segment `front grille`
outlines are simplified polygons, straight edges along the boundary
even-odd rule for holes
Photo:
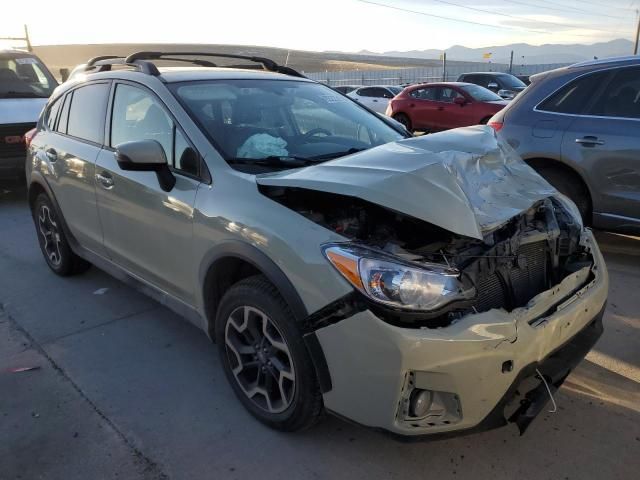
[[[547,259],[547,245],[545,241],[539,241],[520,246],[517,256],[513,263],[501,268],[480,280],[477,285],[478,297],[475,304],[476,311],[481,312],[496,308],[503,308],[512,309],[526,305],[529,300],[546,289],[548,284]]]
[[[34,123],[20,123],[22,124],[0,125],[0,158],[21,157],[26,155],[26,150],[24,142],[22,138],[25,133],[37,125]],[[14,141],[15,137],[20,137],[20,141],[16,142]]]

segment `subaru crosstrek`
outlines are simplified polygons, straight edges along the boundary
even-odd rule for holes
[[[418,138],[342,95],[266,58],[233,57],[259,66],[222,68],[200,55],[141,52],[125,58],[92,59],[84,72],[56,90],[41,118],[28,151],[29,200],[42,253],[51,270],[60,275],[78,274],[93,264],[147,292],[203,329],[218,345],[223,367],[239,400],[256,418],[277,429],[293,431],[312,425],[325,410],[367,426],[406,436],[482,430],[515,422],[523,431],[600,336],[608,285],[607,270],[590,230],[583,228],[577,208],[526,165],[488,126],[476,126]],[[157,67],[155,60],[197,61],[196,67]]]

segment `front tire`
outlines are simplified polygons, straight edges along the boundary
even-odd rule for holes
[[[42,193],[35,200],[32,212],[40,247],[46,262],[50,269],[59,276],[68,276],[78,274],[85,271],[90,267],[89,263],[74,253],[70,247],[53,204],[46,194]]]
[[[222,298],[216,317],[215,334],[220,356],[226,376],[238,398],[252,415],[262,422],[273,428],[284,431],[298,431],[309,427],[316,423],[322,412],[322,398],[312,361],[291,311],[274,286],[261,274],[243,280],[232,286]]]

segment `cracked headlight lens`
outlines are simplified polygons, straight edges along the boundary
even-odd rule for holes
[[[423,263],[418,264],[406,262],[396,257],[361,247],[341,244],[325,246],[324,253],[327,258],[342,275],[357,289],[371,299],[387,306],[420,311],[436,310],[454,301],[474,298],[476,293],[474,287],[465,287],[461,281],[459,271],[439,264]]]

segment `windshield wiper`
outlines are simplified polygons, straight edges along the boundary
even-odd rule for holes
[[[0,98],[48,98],[47,96],[39,95],[33,92],[8,91],[6,92],[0,92]]]
[[[315,161],[322,160],[329,160],[353,154],[362,151],[366,150],[366,148],[357,148],[353,147],[345,151],[335,152],[309,157],[309,160]]]
[[[228,163],[232,164],[251,165],[269,166],[289,168],[294,168],[311,165],[311,164],[317,163],[309,159],[301,157],[289,156],[269,156],[262,158],[257,158],[237,157],[228,159]]]

